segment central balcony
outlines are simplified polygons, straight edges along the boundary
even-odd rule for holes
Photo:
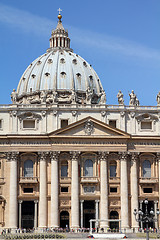
[[[99,182],[98,177],[87,177],[83,176],[82,178],[81,176],[81,183],[98,183]]]
[[[19,183],[21,184],[24,183],[38,183],[38,177],[20,177]]]

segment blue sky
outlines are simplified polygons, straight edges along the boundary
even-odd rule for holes
[[[49,40],[52,29],[56,27],[57,23],[58,8],[62,8],[63,26],[68,29],[71,40],[71,46],[75,52],[81,56],[93,66],[99,77],[106,92],[107,98],[107,104],[117,104],[117,93],[120,89],[124,94],[125,104],[128,105],[129,101],[128,93],[133,89],[137,95],[141,105],[156,105],[156,96],[160,88],[160,0],[82,0],[80,1],[69,0],[0,0],[0,59],[1,85],[0,104],[10,104],[10,94],[13,88],[17,88],[18,83],[21,76],[29,64],[36,58],[44,53],[49,46]]]

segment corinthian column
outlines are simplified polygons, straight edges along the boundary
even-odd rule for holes
[[[100,164],[100,180],[101,178],[100,185],[100,219],[103,220],[107,220],[108,218],[108,186],[107,181],[108,177],[107,166],[107,159],[108,155],[104,152],[100,152],[99,154]],[[101,222],[100,226],[106,231],[108,226],[108,222]]]
[[[138,222],[135,219],[135,217],[133,213],[134,211],[134,209],[138,209],[138,185],[137,178],[138,180],[137,171],[137,163],[138,155],[133,153],[131,156],[131,219],[132,229],[133,227],[136,231],[139,227],[139,226]]]
[[[39,152],[40,164],[40,175],[39,198],[39,228],[45,228],[47,225],[47,178],[46,165],[46,161],[47,153],[45,152]]]
[[[123,230],[129,228],[128,213],[128,184],[127,167],[127,156],[125,153],[121,155],[121,219],[122,223],[121,221],[121,226]]]
[[[71,152],[72,156],[71,155],[72,161],[72,175],[71,192],[71,228],[79,228],[79,190],[78,167],[78,159],[80,152]]]
[[[14,229],[18,228],[17,227],[18,217],[18,210],[17,193],[17,160],[18,152],[11,152],[7,153],[7,159],[9,160],[10,164],[10,184],[9,207],[9,228]]]
[[[58,197],[58,160],[59,152],[52,152],[50,153],[51,159],[51,227],[56,228],[60,227],[59,226],[58,221],[59,210]]]

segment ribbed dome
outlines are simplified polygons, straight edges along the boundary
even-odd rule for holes
[[[40,103],[44,102],[51,103],[70,103],[74,102],[81,103],[92,103],[96,104],[100,102],[105,104],[105,93],[102,86],[100,81],[96,73],[92,67],[82,58],[76,54],[72,52],[72,49],[70,49],[70,40],[68,36],[68,32],[64,30],[60,18],[56,29],[52,32],[52,36],[50,40],[50,47],[45,54],[39,57],[33,62],[30,64],[22,76],[18,85],[17,92],[13,91],[12,94],[12,101],[19,103]]]

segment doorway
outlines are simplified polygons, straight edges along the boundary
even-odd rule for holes
[[[119,222],[115,221],[116,222],[113,221],[108,223],[111,225],[110,226],[111,231],[112,230],[116,230],[115,231],[119,230]],[[119,215],[117,211],[111,211],[110,214],[110,218],[111,220],[116,219],[118,220],[119,219]]]
[[[34,201],[23,201],[22,206],[22,228],[29,229],[33,229],[34,227]]]
[[[62,211],[60,214],[60,227],[63,228],[69,228],[69,215],[68,211]]]
[[[93,201],[86,201],[85,199],[83,207],[84,209],[84,220],[83,218],[84,222],[84,227],[86,228],[90,228],[90,221],[88,220],[93,219],[95,219],[95,203],[94,199]],[[93,228],[95,227],[95,223],[93,222],[92,226]]]
[[[148,201],[147,209],[149,213],[151,210],[151,208],[154,209],[154,201]],[[154,228],[155,227],[155,223],[153,222],[149,222],[148,224],[148,228],[151,228],[149,227]],[[142,211],[145,212],[146,210],[146,206],[143,202],[142,204]],[[146,223],[143,223],[143,229],[146,228]]]

